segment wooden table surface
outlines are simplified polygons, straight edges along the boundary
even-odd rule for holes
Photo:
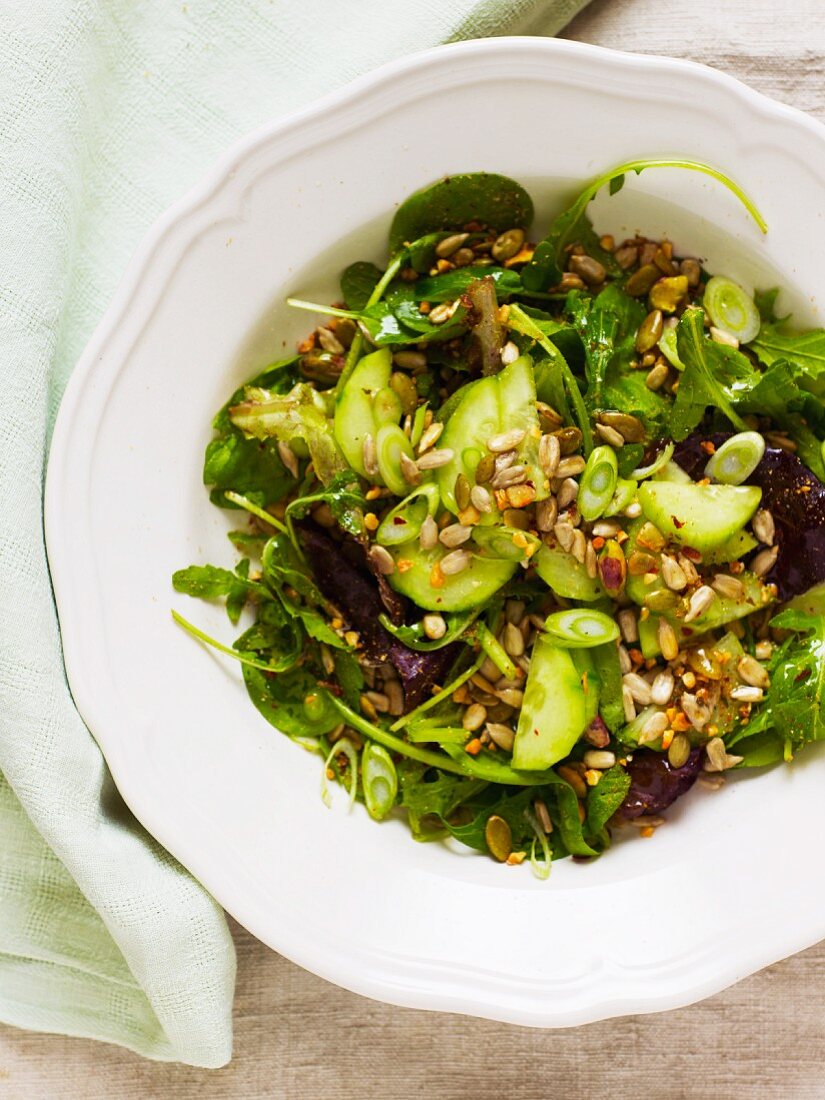
[[[543,1032],[464,1018],[395,1008],[361,999],[295,967],[234,925],[239,960],[234,1059],[228,1068],[211,1072],[147,1062],[113,1046],[0,1028],[0,1100],[253,1100],[274,1097],[285,1100],[472,1100],[543,1100],[609,1097],[624,1100],[825,1098],[825,943],[776,965],[701,1004],[671,1013],[603,1022],[563,1032]],[[659,0],[596,0],[568,29],[566,37],[626,50],[686,57],[723,69],[767,94],[825,118],[825,0],[790,0],[785,6],[766,0],[695,0],[678,6]]]

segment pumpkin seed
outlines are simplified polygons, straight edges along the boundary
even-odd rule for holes
[[[625,290],[631,297],[641,297],[649,293],[655,282],[660,279],[661,273],[655,265],[648,263],[640,267],[630,275],[625,284]]]
[[[475,478],[477,485],[481,485],[489,483],[495,472],[495,455],[489,454],[482,457],[477,466],[475,472]]]
[[[421,370],[427,368],[427,357],[423,352],[410,350],[401,350],[393,354],[393,363],[401,368],[411,370]]]
[[[639,327],[636,337],[635,344],[636,351],[641,354],[649,351],[658,343],[663,331],[663,313],[657,309],[650,312]]]
[[[598,421],[613,428],[624,438],[625,442],[636,443],[643,442],[645,438],[645,429],[641,420],[634,416],[616,411],[610,411],[599,414]]]
[[[490,852],[498,862],[506,862],[512,852],[512,835],[510,827],[506,820],[497,815],[492,815],[488,818],[485,828],[485,841]]]
[[[569,426],[553,433],[559,441],[560,451],[561,456],[573,455],[581,446],[583,437],[581,431],[577,427]]]
[[[471,491],[469,481],[464,473],[460,473],[456,479],[454,487],[454,494],[457,507],[460,511],[464,511],[469,505],[471,501]]]
[[[645,383],[647,388],[652,391],[658,391],[666,382],[669,376],[669,368],[666,363],[660,362],[650,370],[645,379]]]
[[[516,227],[506,231],[499,235],[493,245],[491,251],[493,257],[500,262],[508,260],[519,253],[525,241],[525,231]]]
[[[683,275],[660,278],[650,289],[649,300],[651,307],[669,313],[673,313],[687,296],[688,292],[687,278]]]
[[[683,767],[686,763],[689,757],[691,749],[690,742],[684,733],[677,733],[674,737],[668,749],[668,761],[671,767],[675,769]]]

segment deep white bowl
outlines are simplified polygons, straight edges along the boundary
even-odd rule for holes
[[[557,1026],[687,1004],[825,936],[825,870],[821,855],[822,759],[810,752],[793,767],[736,779],[718,793],[698,791],[678,806],[653,840],[621,843],[595,865],[557,864],[548,883],[475,855],[413,842],[401,821],[376,825],[362,812],[327,811],[319,799],[319,761],[277,734],[250,705],[235,665],[195,644],[170,622],[172,604],[225,640],[234,636],[222,610],[172,594],[170,572],[192,562],[232,563],[228,518],[210,505],[200,477],[211,415],[236,384],[290,347],[311,322],[282,304],[288,292],[334,297],[337,272],[352,258],[381,258],[391,212],[411,190],[446,173],[483,169],[508,173],[528,185],[544,223],[584,179],[633,156],[682,155],[712,162],[746,187],[771,226],[764,239],[732,196],[708,179],[686,172],[650,171],[593,207],[598,229],[668,233],[685,251],[705,256],[711,268],[761,286],[780,281],[801,320],[813,321],[825,290],[821,257],[825,203],[825,128],[710,69],[667,59],[631,56],[565,42],[526,38],[483,41],[425,52],[386,67],[284,121],[263,128],[236,145],[206,179],[153,227],[72,377],[55,431],[46,490],[48,545],[72,691],[136,817],[254,934],[304,967],[355,991],[399,1004],[469,1013],[523,1024]]]

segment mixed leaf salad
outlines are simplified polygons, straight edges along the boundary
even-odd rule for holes
[[[775,313],[776,290],[753,295],[691,256],[678,258],[670,241],[598,236],[588,217],[589,202],[602,187],[618,190],[628,172],[661,166],[706,172],[731,187],[764,230],[758,212],[732,182],[696,162],[640,162],[623,166],[595,181],[532,243],[533,202],[514,180],[483,172],[445,178],[407,198],[391,221],[387,267],[357,260],[342,273],[339,304],[290,303],[325,318],[296,351],[235,392],[216,416],[203,471],[214,504],[239,516],[229,538],[243,557],[236,566],[193,565],[174,574],[176,591],[225,602],[230,623],[251,622],[229,647],[174,614],[195,637],[240,661],[251,701],[277,729],[323,758],[323,793],[335,779],[377,819],[401,812],[417,840],[449,837],[509,864],[529,860],[542,877],[557,857],[592,858],[609,846],[614,828],[631,823],[650,836],[668,807],[698,780],[715,787],[725,771],[789,761],[809,742],[825,738],[825,620],[818,585],[825,580],[825,330],[799,332]]]

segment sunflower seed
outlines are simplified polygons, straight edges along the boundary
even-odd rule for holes
[[[371,547],[369,554],[370,560],[381,575],[391,575],[395,570],[395,564],[394,560],[388,551],[381,545],[376,544]]]
[[[507,467],[496,474],[490,485],[495,489],[504,489],[524,483],[527,478],[527,472],[526,467],[519,465]]]
[[[753,686],[740,686],[733,689],[730,694],[731,698],[737,701],[751,703],[758,702],[763,699],[764,693],[761,687]]]
[[[661,565],[662,577],[667,587],[674,591],[682,591],[687,585],[687,579],[682,569],[675,558],[664,553],[661,558]]]
[[[561,521],[554,525],[553,532],[562,549],[569,553],[572,549],[575,532],[574,528],[570,523]]]
[[[738,578],[724,574],[716,574],[713,579],[712,586],[719,596],[729,599],[736,600],[740,600],[744,594],[744,586]]]
[[[585,765],[589,768],[604,770],[608,769],[614,766],[616,762],[616,758],[613,752],[593,749],[585,752],[583,758]]]
[[[725,745],[721,738],[715,737],[708,741],[705,747],[707,759],[707,764],[711,766],[708,770],[712,770],[721,771],[725,769],[727,755]]]
[[[615,448],[620,448],[624,446],[624,439],[618,431],[608,425],[596,424],[595,429],[600,438],[606,443]]]
[[[622,684],[622,700],[625,718],[627,722],[633,721],[636,716],[636,710],[632,693],[628,687]]]
[[[477,485],[472,487],[470,494],[470,502],[480,513],[490,513],[492,510],[492,499],[488,490],[481,485]]]
[[[464,243],[469,237],[469,233],[458,233],[449,236],[440,241],[435,248],[435,253],[437,257],[446,259],[453,255]]]
[[[619,412],[608,411],[600,414],[598,418],[600,423],[606,424],[618,431],[626,442],[643,442],[645,437],[645,429],[642,421],[632,415]]]
[[[541,532],[548,532],[552,530],[558,516],[558,505],[555,497],[550,496],[536,505],[535,517],[537,530]]]
[[[418,447],[418,453],[421,455],[432,447],[440,437],[444,429],[443,423],[437,422],[433,422],[423,431]]]
[[[501,351],[501,361],[504,366],[509,365],[519,357],[520,353],[518,346],[514,342],[510,341],[505,344]]]
[[[424,632],[427,637],[433,640],[441,639],[446,632],[446,623],[443,617],[437,613],[428,613],[423,616],[422,623]]]
[[[457,549],[444,556],[440,564],[442,573],[446,576],[455,575],[461,572],[470,565],[472,558],[470,553],[461,549]]]
[[[518,626],[509,621],[504,628],[503,641],[504,648],[508,655],[513,658],[521,656],[524,652],[525,648],[524,638],[521,631]]]
[[[439,533],[437,523],[431,515],[427,515],[422,523],[419,535],[419,542],[422,549],[427,550],[433,549],[437,545]]]
[[[487,710],[481,703],[472,703],[465,711],[462,718],[462,724],[463,728],[469,731],[474,731],[480,728],[485,722],[487,718]]]
[[[577,499],[579,488],[579,484],[572,478],[565,478],[560,486],[557,495],[557,504],[559,509],[565,509]]]
[[[691,622],[698,618],[707,611],[717,598],[716,593],[709,585],[703,585],[696,590],[690,598],[688,610],[684,619],[685,623]]]
[[[461,546],[470,539],[473,531],[473,527],[464,525],[460,523],[454,523],[443,528],[440,532],[439,537],[439,541],[445,546],[452,549]]]
[[[452,303],[446,302],[439,305],[432,309],[427,315],[427,319],[431,324],[438,325],[444,324],[452,317],[456,310],[459,303],[457,301]]]
[[[654,704],[661,706],[665,706],[671,699],[675,685],[675,680],[673,675],[669,670],[665,670],[656,676],[651,687],[651,699]]]
[[[512,751],[514,740],[514,731],[509,727],[500,723],[488,722],[485,728],[491,739],[498,747],[506,751]]]
[[[443,448],[445,449],[431,450],[421,456],[417,461],[417,466],[420,471],[430,470],[442,467],[452,461],[454,454],[453,450],[449,448]]]
[[[580,564],[584,564],[586,556],[587,545],[587,541],[583,531],[575,528],[571,550],[572,555]]]
[[[423,352],[410,350],[402,350],[393,354],[393,363],[401,368],[411,370],[421,370],[427,367],[427,357]]]
[[[740,678],[748,685],[762,689],[768,689],[770,682],[769,674],[766,669],[753,657],[749,655],[744,655],[738,663],[737,670]]]
[[[632,672],[624,675],[622,680],[623,686],[628,688],[635,703],[645,706],[650,705],[652,697],[650,684],[637,673]]]
[[[625,645],[621,644],[618,647],[618,651],[620,670],[622,674],[630,673],[634,667],[628,651]]]
[[[760,509],[755,515],[752,521],[752,530],[760,542],[768,546],[772,546],[775,538],[775,523],[771,512],[765,509]]]
[[[524,429],[513,429],[513,430],[495,435],[489,438],[486,445],[489,451],[496,453],[503,453],[515,449],[523,440],[526,433]]]
[[[551,434],[543,434],[540,440],[538,452],[539,462],[543,472],[549,478],[555,478],[560,459],[561,449],[558,437]]]
[[[711,338],[714,342],[738,349],[739,345],[739,341],[737,337],[715,326],[711,325],[709,331]]]
[[[771,548],[764,550],[757,554],[752,561],[750,567],[753,573],[760,577],[766,575],[773,568],[777,561],[779,549],[777,545]]]
[[[533,804],[536,816],[540,826],[547,835],[553,832],[553,826],[548,809],[545,802],[540,799],[536,799]]]
[[[594,536],[606,538],[612,538],[616,536],[621,529],[621,525],[617,522],[612,520],[601,520],[593,526],[592,532]]]
[[[657,740],[661,737],[668,725],[667,715],[662,712],[656,712],[649,717],[645,722],[640,731],[639,740],[639,744],[646,744]]]
[[[399,463],[403,478],[410,486],[416,486],[420,484],[421,480],[421,473],[416,464],[408,455],[401,451],[399,454]]]
[[[666,363],[662,362],[653,366],[645,378],[645,384],[648,389],[655,392],[659,390],[665,383],[669,376],[669,368]]]
[[[370,433],[364,436],[362,447],[363,463],[365,471],[368,477],[373,477],[377,476],[379,472],[375,439]]]

